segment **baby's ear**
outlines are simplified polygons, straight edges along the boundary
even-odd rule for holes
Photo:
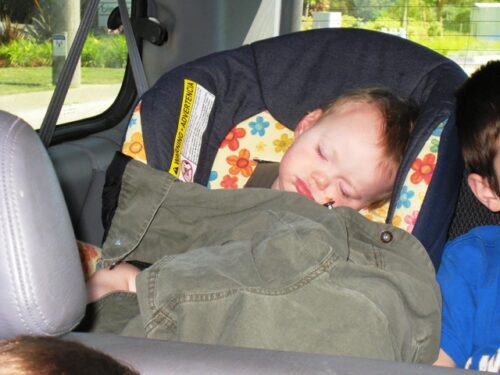
[[[308,113],[303,117],[301,119],[298,123],[295,129],[295,137],[297,137],[305,131],[312,127],[317,121],[321,116],[323,114],[323,110],[319,108],[318,108]]]
[[[475,173],[471,173],[468,177],[468,182],[469,186],[476,197],[476,198],[492,212],[500,212],[500,197],[496,193],[490,186],[488,182],[487,178],[481,176]]]

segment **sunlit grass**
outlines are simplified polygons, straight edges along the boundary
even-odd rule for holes
[[[21,93],[40,91],[53,90],[52,79],[52,67],[24,67],[20,68],[2,67],[0,70],[0,95],[7,95]],[[81,84],[114,84],[122,82],[124,73],[124,68],[81,68]]]
[[[491,54],[499,55],[500,51],[500,41],[488,40],[483,40],[469,35],[461,34],[445,35],[441,36],[435,36],[431,37],[425,36],[415,36],[411,39],[416,42],[445,55],[462,56],[468,55],[469,56]]]

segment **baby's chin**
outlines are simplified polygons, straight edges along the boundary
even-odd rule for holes
[[[276,190],[283,190],[285,189],[280,188],[280,184],[279,179],[278,177],[273,183],[271,186],[271,189]]]

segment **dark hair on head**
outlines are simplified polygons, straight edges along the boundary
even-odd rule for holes
[[[456,94],[457,101],[456,122],[463,155],[466,165],[470,172],[478,174],[487,179],[491,188],[500,196],[500,186],[495,173],[494,162],[500,148],[500,61],[490,61],[474,72],[471,76],[459,89]]]
[[[87,374],[108,375],[136,375],[140,374],[104,353],[79,343],[46,336],[19,336],[8,340],[0,341],[0,375],[58,375],[62,374],[81,375]]]

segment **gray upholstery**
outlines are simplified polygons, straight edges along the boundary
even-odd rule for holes
[[[67,204],[76,237],[80,240],[101,246],[104,231],[101,220],[101,198],[105,177],[106,170],[114,154],[120,147],[124,131],[123,128],[116,128],[81,139],[56,145],[49,148],[49,155],[53,164]]]
[[[47,153],[34,130],[21,119],[0,110],[0,228],[2,247],[0,251],[0,339],[20,334],[60,335],[69,331],[83,318],[86,300],[84,280],[73,231],[60,186]]]
[[[197,344],[164,341],[160,340],[81,333],[70,333],[65,339],[79,342],[103,351],[117,359],[132,366],[143,374],[153,375],[174,374],[186,375],[191,374],[239,374],[333,374],[352,375],[359,374],[382,375],[432,375],[447,374],[451,375],[470,374],[468,371],[459,369],[452,370],[425,365],[349,357],[342,357],[308,353],[287,352]]]

